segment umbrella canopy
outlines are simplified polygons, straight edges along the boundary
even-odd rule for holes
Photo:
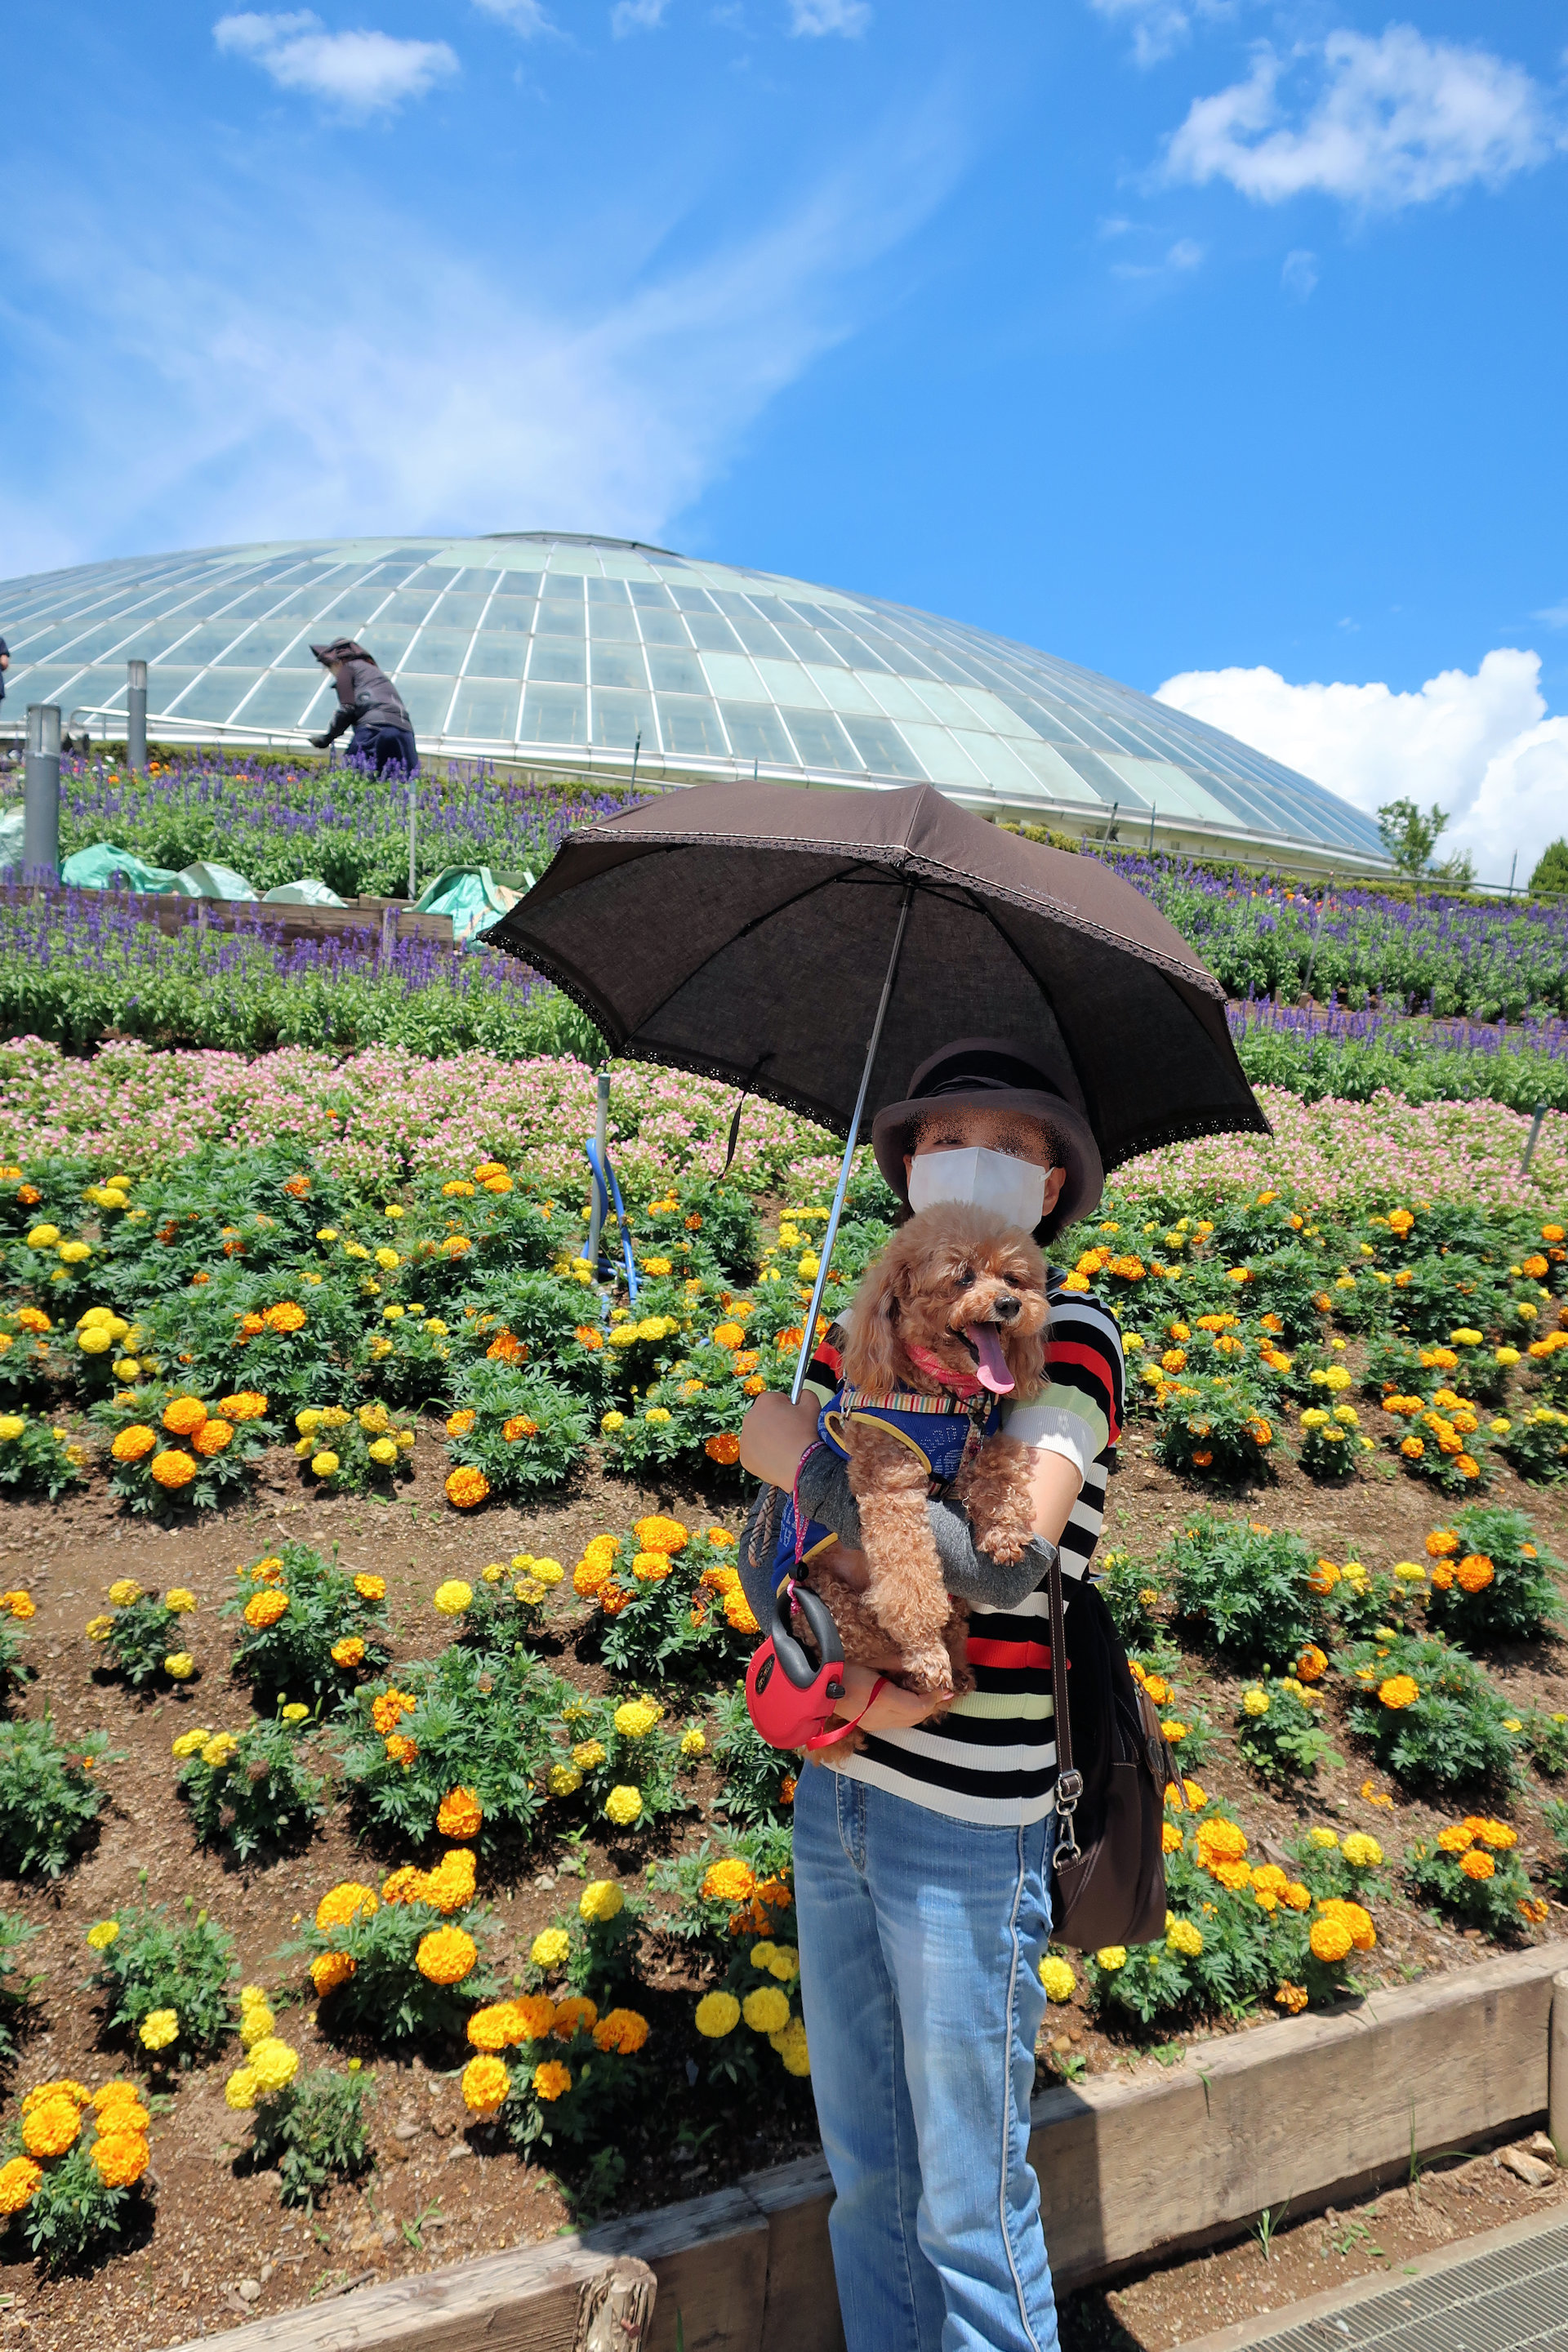
[[[726,782],[689,788],[601,822],[566,839],[542,879],[487,936],[549,976],[592,1015],[616,1053],[694,1070],[764,1096],[848,1136],[905,897],[908,920],[858,1136],[879,1107],[900,1099],[908,1072],[949,1038],[1006,1035],[1037,1049],[1089,1121],[1107,1168],[1164,1142],[1226,1129],[1269,1130],[1235,1054],[1219,983],[1149,900],[1093,858],[1039,846],[962,810],[931,788],[806,792],[785,784]]]

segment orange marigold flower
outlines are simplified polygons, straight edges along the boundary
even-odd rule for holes
[[[142,1424],[132,1424],[121,1431],[114,1438],[110,1449],[112,1458],[119,1463],[132,1463],[142,1460],[157,1447],[158,1441],[155,1431]]]
[[[1460,1857],[1459,1868],[1471,1880],[1480,1882],[1489,1879],[1494,1875],[1496,1866],[1490,1854],[1479,1848],[1472,1848]]]
[[[580,2032],[591,2032],[598,2021],[597,2004],[588,1997],[569,1995],[556,2003],[552,2030],[552,2037],[568,2042]]]
[[[1307,2007],[1310,1997],[1307,1990],[1288,1980],[1283,1980],[1274,1995],[1275,2002],[1291,2014],[1296,2014]]]
[[[384,1753],[389,1759],[406,1769],[417,1757],[418,1749],[416,1742],[405,1736],[394,1734],[384,1741]]]
[[[1478,1593],[1495,1580],[1494,1563],[1486,1555],[1469,1554],[1459,1559],[1454,1574],[1461,1589],[1468,1593]]]
[[[80,2119],[78,2105],[74,2100],[62,2093],[45,2098],[30,2112],[24,2115],[22,2139],[28,2155],[37,2158],[59,2156],[71,2147],[79,2134]]]
[[[605,1583],[599,1594],[599,1605],[604,1614],[613,1617],[620,1612],[631,1596],[626,1589],[612,1580]]]
[[[1405,1674],[1397,1674],[1384,1679],[1378,1686],[1377,1696],[1382,1704],[1394,1711],[1400,1711],[1414,1704],[1420,1695],[1419,1686],[1413,1677]]]
[[[311,1962],[310,1971],[313,1986],[318,1995],[324,1998],[348,1981],[355,1971],[356,1963],[351,1956],[343,1952],[329,1951],[319,1956]]]
[[[179,1396],[171,1400],[165,1407],[162,1418],[163,1427],[173,1434],[189,1436],[200,1428],[207,1417],[207,1409],[200,1400],[193,1396]]]
[[[231,1442],[235,1433],[233,1425],[224,1418],[208,1418],[195,1433],[192,1439],[193,1451],[199,1456],[211,1459],[224,1452]]]
[[[285,1181],[281,1189],[286,1195],[297,1199],[306,1198],[310,1191],[310,1181],[308,1176],[299,1174]]]
[[[641,2049],[648,2038],[649,2029],[647,2021],[640,2013],[626,2008],[615,2008],[606,2012],[594,2029],[593,2037],[596,2047],[603,2052],[615,2052],[624,2055],[632,2055]]]
[[[1304,1683],[1312,1684],[1321,1679],[1327,1669],[1328,1660],[1324,1652],[1315,1644],[1309,1644],[1304,1647],[1296,1663],[1295,1671],[1298,1679]]]
[[[263,1320],[267,1328],[276,1333],[289,1334],[302,1328],[307,1319],[304,1309],[296,1301],[285,1300],[270,1307],[264,1311]]]
[[[478,1961],[478,1948],[473,1937],[461,1928],[445,1927],[429,1932],[421,1940],[416,1951],[416,1966],[427,1979],[442,1986],[458,1983],[469,1974]]]
[[[468,2040],[477,2050],[493,2054],[531,2037],[522,2011],[522,2003],[509,2000],[479,2008],[470,2016],[467,2028]]]
[[[268,1411],[268,1400],[264,1393],[242,1390],[219,1400],[218,1413],[231,1423],[238,1423],[263,1417]]]
[[[569,2069],[563,2063],[553,2060],[542,2063],[534,2070],[531,2081],[536,2096],[546,2101],[554,2101],[572,2088],[572,2078]]]
[[[1435,1559],[1445,1559],[1458,1554],[1461,1549],[1461,1539],[1457,1530],[1438,1529],[1428,1535],[1426,1540],[1426,1549],[1429,1556]]]
[[[539,1424],[526,1414],[510,1417],[503,1424],[502,1436],[508,1442],[518,1442],[538,1434]]]
[[[376,1895],[372,1888],[359,1882],[339,1882],[321,1898],[313,1919],[318,1932],[326,1933],[348,1923],[362,1914],[367,1917],[373,1916],[378,1907]]]
[[[0,2168],[0,2216],[7,2216],[21,2210],[31,2200],[43,2178],[41,2166],[28,2157],[15,2157]]]
[[[290,1606],[288,1593],[274,1588],[265,1587],[254,1594],[247,1603],[243,1612],[243,1621],[254,1630],[265,1631],[279,1622]]]
[[[371,1712],[374,1727],[384,1738],[395,1731],[403,1715],[413,1710],[417,1702],[412,1695],[391,1687],[374,1700]]]
[[[437,1825],[443,1835],[462,1839],[475,1837],[482,1825],[484,1812],[477,1797],[468,1788],[459,1785],[450,1790],[443,1799],[437,1811]]]
[[[756,1890],[756,1881],[749,1866],[741,1858],[725,1858],[710,1866],[701,1883],[700,1893],[704,1899],[735,1903],[749,1900]]]
[[[99,2133],[91,2150],[91,2159],[103,2183],[111,2189],[131,2187],[140,2179],[150,2163],[150,2152],[144,2137],[131,2130],[105,2130]]]
[[[348,1669],[362,1664],[365,1654],[365,1644],[359,1636],[344,1636],[331,1645],[331,1654],[333,1662],[342,1668]]]
[[[593,1327],[580,1326],[575,1328],[574,1337],[579,1345],[591,1353],[602,1349],[604,1343],[601,1333]]]
[[[1310,1948],[1314,1957],[1326,1964],[1334,1965],[1347,1958],[1354,1944],[1349,1924],[1338,1915],[1324,1913],[1313,1921],[1310,1933]]]
[[[448,1476],[445,1485],[446,1496],[454,1507],[462,1510],[476,1508],[487,1499],[490,1491],[489,1483],[482,1472],[473,1467],[462,1466],[454,1470]]]
[[[729,1465],[738,1462],[740,1454],[740,1440],[738,1434],[726,1432],[710,1436],[705,1441],[704,1451],[708,1457],[719,1465]]]
[[[361,1598],[368,1601],[378,1601],[385,1598],[386,1588],[384,1579],[379,1575],[371,1573],[359,1573],[353,1579],[354,1590]]]
[[[1458,1823],[1446,1826],[1437,1832],[1436,1843],[1440,1850],[1452,1853],[1462,1853],[1472,1844],[1474,1833],[1467,1823]]]
[[[690,1539],[689,1531],[685,1525],[672,1517],[656,1514],[647,1516],[637,1521],[634,1530],[639,1549],[645,1551],[660,1551],[672,1556],[686,1549]],[[610,1540],[596,1538],[595,1541]]]
[[[191,1484],[196,1475],[196,1464],[192,1455],[179,1449],[167,1449],[155,1454],[149,1467],[151,1477],[162,1487],[170,1492],[177,1491]]]

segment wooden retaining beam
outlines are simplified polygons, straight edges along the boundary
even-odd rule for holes
[[[1135,2263],[1232,2234],[1262,2208],[1289,2202],[1296,2214],[1363,2194],[1438,2149],[1512,2136],[1550,2117],[1568,2130],[1568,1945],[1559,1941],[1370,1997],[1336,2012],[1282,2021],[1195,2045],[1177,2068],[1113,2074],[1047,2090],[1034,2102],[1030,2157],[1040,2180],[1053,2275],[1063,2291],[1105,2279]],[[533,2247],[363,2289],[340,2301],[247,2325],[223,2337],[226,2352],[676,2352],[678,2315],[686,2352],[843,2352],[826,2224],[832,2189],[820,2158],[746,2177],[731,2189]]]
[[[380,933],[384,945],[393,937],[428,939],[449,948],[454,944],[451,917],[416,911],[406,901],[367,896],[350,900],[341,907],[318,907],[273,902],[192,898],[177,893],[117,892],[103,895],[135,919],[153,923],[164,936],[174,937],[189,924],[223,929],[250,928],[258,919],[287,940],[321,939],[351,932]],[[38,885],[0,885],[0,902],[22,903],[38,895]]]

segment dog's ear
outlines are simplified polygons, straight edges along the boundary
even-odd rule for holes
[[[904,1269],[901,1262],[889,1248],[866,1271],[850,1310],[843,1368],[848,1382],[870,1393],[885,1393],[899,1386],[900,1277]]]

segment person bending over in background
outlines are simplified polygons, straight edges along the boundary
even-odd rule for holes
[[[969,1601],[969,1657],[978,1685],[936,1722],[923,1722],[932,1700],[889,1684],[867,1706],[875,1678],[868,1666],[847,1665],[839,1716],[861,1718],[865,1748],[801,1769],[795,1799],[795,1873],[805,2014],[819,2125],[837,2193],[829,2226],[847,2352],[1058,2352],[1058,2337],[1037,2179],[1026,2161],[1036,2037],[1046,2004],[1038,1972],[1049,1934],[1056,1778],[1047,1572],[1056,1549],[1065,1577],[1085,1575],[1097,1542],[1122,1404],[1123,1363],[1116,1322],[1082,1284],[1052,1268],[1046,1387],[1033,1402],[1005,1408],[1004,1428],[1034,1452],[1035,1540],[1013,1568],[978,1550],[963,1507],[937,1496],[927,1506],[948,1589]],[[974,1201],[1047,1241],[1098,1205],[1103,1171],[1089,1124],[1027,1048],[972,1038],[950,1045],[913,1073],[907,1100],[879,1112],[872,1129],[877,1160],[905,1213],[944,1201]],[[843,1461],[816,1442],[818,1406],[838,1385],[839,1365],[830,1332],[797,1406],[781,1392],[758,1397],[742,1430],[742,1464],[839,1538],[824,1562],[854,1584],[865,1583],[858,1520]],[[742,1581],[760,1624],[773,1618],[773,1564],[742,1544]]]
[[[378,777],[395,766],[409,777],[419,772],[419,762],[408,712],[393,683],[363,646],[349,638],[310,647],[315,658],[332,674],[340,706],[328,730],[309,739],[316,748],[325,750],[342,733],[352,727],[351,751],[373,765]]]

